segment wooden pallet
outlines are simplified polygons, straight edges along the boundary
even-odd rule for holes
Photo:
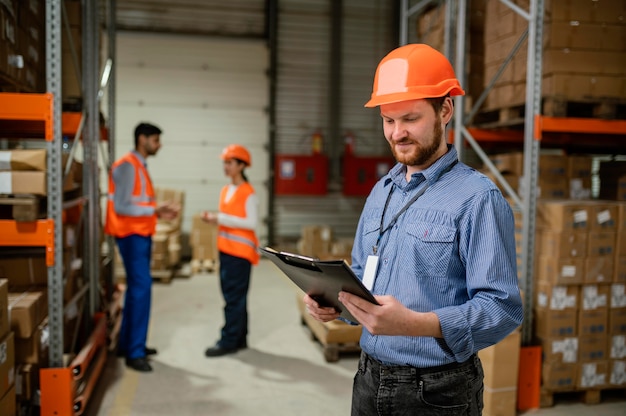
[[[299,294],[297,298],[301,317],[301,323],[309,328],[311,332],[311,339],[319,342],[322,346],[324,357],[327,362],[334,362],[338,361],[341,353],[357,353],[361,351],[359,343],[362,330],[361,325],[350,325],[341,321],[337,320],[324,323],[316,320],[306,312],[302,299],[302,295]]]
[[[626,401],[626,388],[620,389],[597,389],[581,390],[565,392],[550,391],[542,388],[540,392],[540,407],[542,408],[554,406],[555,401],[565,401],[569,402],[574,401],[583,403],[587,405],[600,404],[604,396],[620,398]]]
[[[544,97],[542,100],[542,107],[541,114],[545,116],[554,117],[587,118],[593,118],[610,120],[619,119],[626,119],[626,100],[591,98],[586,100],[580,99],[571,99],[564,97]],[[525,120],[525,104],[516,104],[514,105],[491,109],[480,112],[475,118],[473,124],[482,128],[523,127]]]
[[[190,263],[191,274],[208,273],[212,273],[217,271],[219,265],[217,261],[208,259],[203,260],[197,259],[192,259]]]

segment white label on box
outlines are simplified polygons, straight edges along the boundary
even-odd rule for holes
[[[610,383],[613,385],[626,385],[626,361],[613,361],[613,365],[610,378]]]
[[[0,170],[11,170],[11,152],[9,151],[0,151]]]
[[[544,293],[539,293],[538,296],[538,305],[541,307],[546,307],[548,303],[548,296]]]
[[[7,342],[5,342],[0,345],[0,364],[4,364],[6,362],[8,353],[7,350]]]
[[[606,222],[609,222],[611,219],[610,211],[609,210],[605,210],[598,213],[597,216],[598,223],[602,224]]]
[[[576,274],[576,266],[570,265],[566,265],[562,267],[561,272],[561,277],[574,277]]]
[[[611,340],[610,353],[610,358],[617,359],[626,358],[626,336],[622,335],[614,335]]]
[[[611,303],[610,308],[620,308],[626,306],[626,285],[622,284],[612,284],[611,289]]]
[[[575,223],[582,222],[587,222],[587,211],[585,210],[578,210],[580,211],[575,211],[573,215],[574,217],[574,221]]]
[[[10,194],[13,193],[12,190],[12,177],[11,172],[0,172],[0,193]]]
[[[593,285],[594,286],[583,286],[583,310],[591,310],[607,306],[607,299],[606,295],[598,295],[597,286]]]
[[[582,373],[580,383],[581,387],[591,387],[605,384],[605,374],[597,374],[597,365],[594,363],[587,363],[582,365]]]
[[[577,362],[578,348],[578,338],[566,338],[566,339],[554,341],[552,343],[552,353],[562,353],[562,361],[565,363],[573,363]]]

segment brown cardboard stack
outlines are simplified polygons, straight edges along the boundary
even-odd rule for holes
[[[0,415],[16,415],[15,376],[15,352],[14,333],[11,331],[9,317],[8,281],[5,279],[0,279]]]
[[[478,355],[481,361],[484,372],[484,392],[483,397],[484,403],[483,416],[516,416],[517,391],[521,337],[519,329],[510,334],[504,339],[495,345],[479,351]]]
[[[467,85],[463,85],[466,92],[466,98],[470,98],[477,99],[484,89],[484,19],[487,0],[474,0],[468,3],[467,15],[468,19],[468,28],[467,35],[468,44],[466,60]],[[416,36],[420,43],[425,43],[444,53],[444,33],[446,8],[445,4],[441,4],[428,10],[420,15],[417,20]]]
[[[626,94],[626,85],[622,80],[626,72],[624,57],[626,50],[625,34],[626,30],[623,20],[626,15],[626,3],[621,0],[588,1],[570,0],[552,0],[545,3],[542,60],[542,93],[544,97],[558,97],[573,101],[579,100],[622,99]],[[490,82],[528,25],[527,21],[501,1],[487,2],[484,31],[485,87]],[[527,49],[525,42],[496,83],[485,103],[486,110],[498,109],[525,104]],[[529,10],[529,0],[515,2],[523,10]]]
[[[351,261],[351,254],[353,242],[353,238],[339,238],[335,236],[331,226],[321,225],[306,225],[301,228],[301,236],[297,242],[296,249],[298,253],[307,256],[318,258],[322,260],[343,259],[350,263]]]
[[[183,215],[185,194],[184,191],[174,189],[162,188],[155,188],[156,200],[157,204],[164,203],[173,203],[180,206],[180,211],[178,216],[171,220],[167,220],[159,219],[155,235],[153,236],[152,259],[151,269],[156,270],[167,270],[179,265],[181,258],[181,227]]]
[[[11,327],[15,335],[16,355],[16,364],[31,364],[39,366],[46,366],[48,357],[47,351],[48,347],[47,325],[46,321],[48,310],[47,291],[43,290],[25,290],[18,292],[9,292],[8,298],[11,315]]]
[[[626,375],[619,372],[621,360],[626,359],[626,354],[617,353],[613,364],[610,350],[621,351],[620,346],[626,334],[626,296],[622,299],[614,293],[624,291],[624,284],[619,282],[616,264],[616,237],[621,231],[621,207],[618,203],[606,201],[544,200],[537,203],[537,217],[535,287],[534,334],[542,346],[544,356],[542,376],[543,387],[550,391],[561,391],[609,388],[611,379],[622,380]],[[615,375],[610,374],[614,366],[617,370]]]
[[[211,269],[215,268],[218,261],[217,238],[217,226],[206,222],[202,220],[202,214],[200,213],[193,216],[190,238],[189,242],[192,249],[192,263],[197,264],[196,268],[200,268]]]
[[[538,184],[538,195],[545,199],[591,199],[592,166],[593,157],[584,155],[570,155],[548,153],[539,155]],[[511,152],[491,156],[491,161],[513,189],[519,192],[523,192],[524,156],[522,152]],[[490,172],[484,170],[485,174],[495,180]]]

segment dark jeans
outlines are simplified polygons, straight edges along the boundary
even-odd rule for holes
[[[124,265],[126,273],[126,288],[124,305],[122,313],[122,322],[118,342],[118,350],[130,359],[145,357],[145,352],[150,316],[152,280],[150,269],[152,242],[151,236],[130,235],[116,240]]]
[[[428,416],[481,416],[483,407],[483,371],[480,361],[476,355],[465,362],[423,369],[407,366],[386,366],[381,364],[362,352],[357,374],[354,379],[351,416],[407,416],[411,415]]]
[[[251,268],[251,263],[245,259],[219,252],[220,284],[225,303],[224,312],[225,323],[221,331],[221,338],[218,342],[218,345],[223,348],[237,348],[246,342],[248,327],[247,297],[250,280]]]

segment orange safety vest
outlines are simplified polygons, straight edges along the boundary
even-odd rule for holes
[[[217,241],[218,250],[224,253],[249,260],[253,264],[258,264],[259,258],[259,254],[257,250],[258,242],[255,232],[249,229],[235,228],[219,225]],[[220,196],[219,211],[226,214],[241,217],[246,217],[245,206],[248,196],[254,193],[254,189],[248,182],[239,185],[229,201],[227,203],[225,200],[227,194],[228,186],[223,187]]]
[[[137,158],[133,152],[129,152],[118,160],[112,165],[109,180],[106,222],[105,225],[105,233],[117,237],[125,237],[131,235],[151,236],[155,233],[157,221],[156,211],[154,214],[145,216],[131,216],[119,214],[115,211],[114,202],[115,185],[112,173],[117,167],[123,163],[130,163],[135,169],[134,185],[131,200],[134,205],[152,207],[156,210],[156,202],[154,189],[146,168],[140,159]]]

